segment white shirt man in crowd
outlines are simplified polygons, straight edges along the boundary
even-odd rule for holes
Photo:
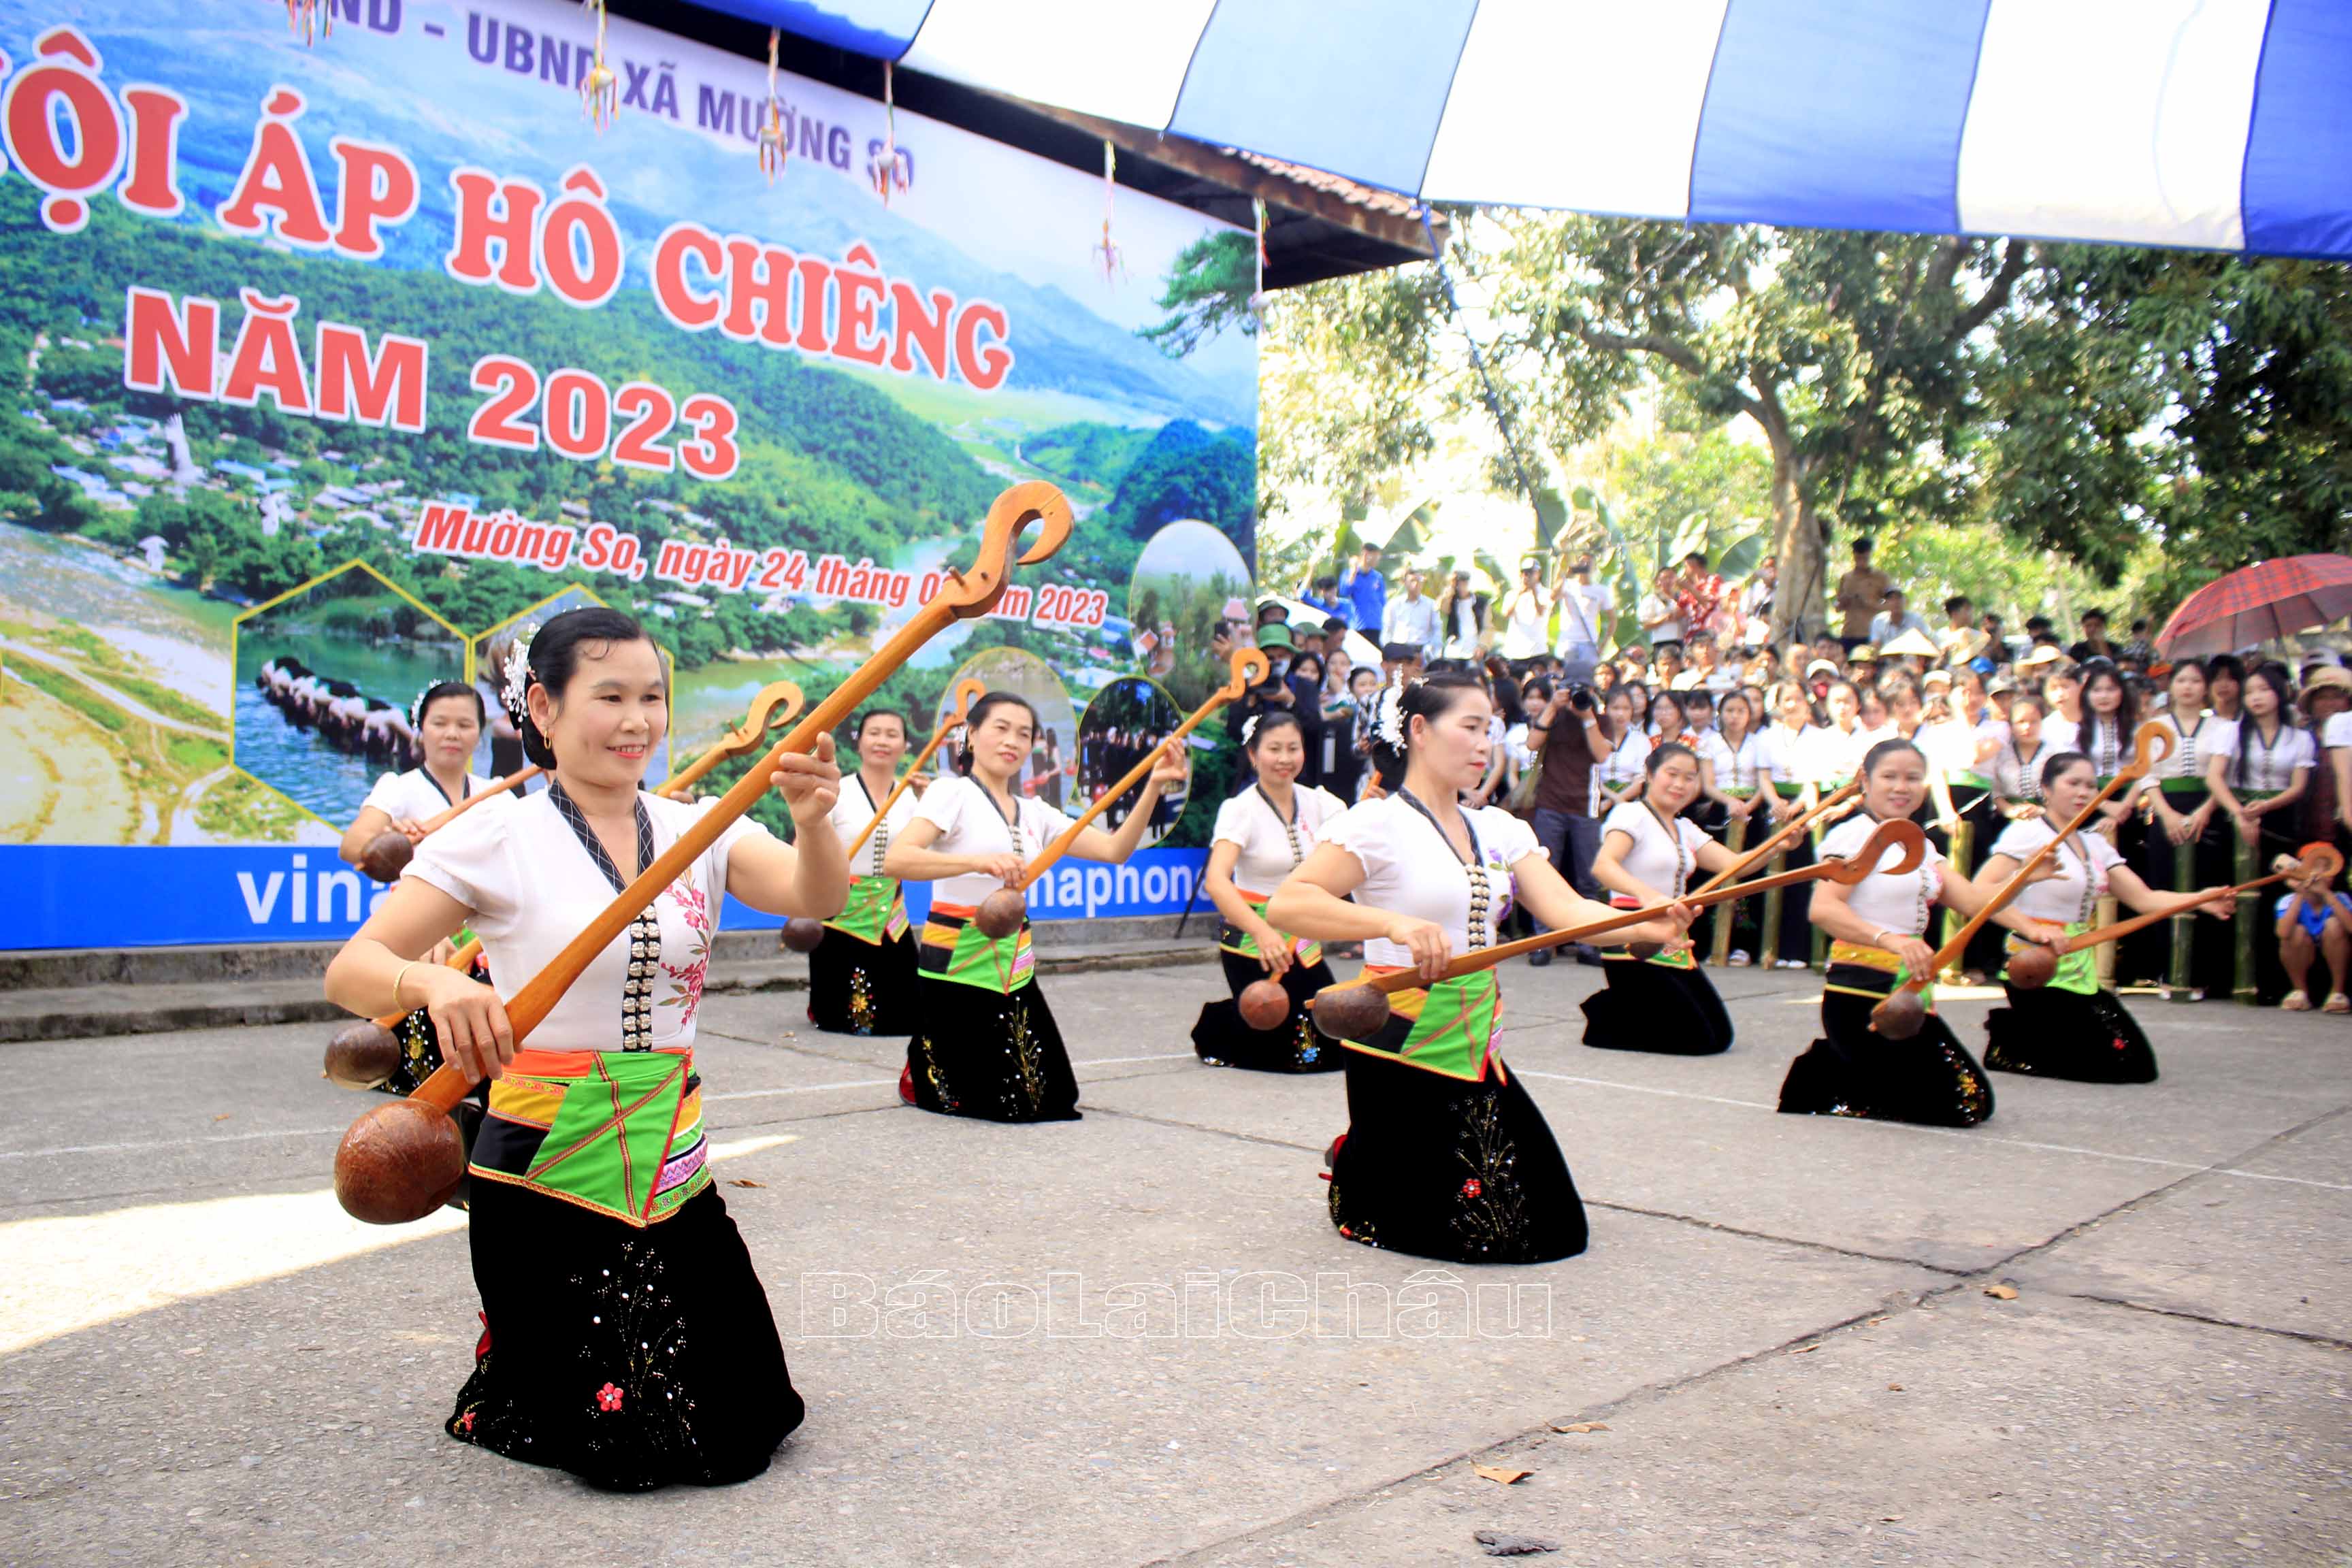
[[[1440,626],[1435,603],[1422,596],[1420,573],[1408,569],[1402,574],[1402,595],[1388,605],[1382,629],[1382,643],[1408,642],[1423,648],[1425,659],[1433,660],[1440,656]]]
[[[1608,588],[1592,581],[1592,561],[1589,554],[1577,555],[1558,587],[1559,626],[1554,651],[1571,679],[1587,679],[1599,660],[1601,629],[1614,614],[1614,601]]]

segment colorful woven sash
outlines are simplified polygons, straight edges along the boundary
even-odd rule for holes
[[[478,1178],[521,1186],[643,1228],[668,1217],[711,1183],[701,1121],[700,1079],[694,1074],[691,1051],[556,1051],[524,1047],[490,1087],[488,1112],[473,1151],[470,1171]]]
[[[934,903],[921,933],[918,957],[922,973],[933,979],[968,985],[1007,995],[1030,984],[1034,975],[1030,925],[1026,919],[1014,935],[992,942],[971,923],[974,908]]]
[[[1235,927],[1229,921],[1221,921],[1218,942],[1221,951],[1253,959],[1259,957],[1260,950],[1255,936]],[[1308,939],[1288,938],[1294,956],[1302,966],[1311,967],[1322,961],[1323,953],[1319,942]],[[1255,915],[1264,921],[1268,897],[1236,889]]]
[[[2084,948],[2065,953],[2059,959],[2055,975],[2047,984],[2047,988],[2066,991],[2087,996],[2096,995],[2100,988],[2097,978],[2095,948]],[[2013,955],[2031,944],[2016,932],[2007,933],[2004,945],[2005,952]],[[2079,935],[2091,929],[2090,922],[2080,921],[2067,923],[2064,929],[2068,936]]]
[[[1490,969],[1443,982],[1427,989],[1409,989],[1390,994],[1392,1032],[1398,1018],[1409,1023],[1402,1042],[1392,1047],[1375,1042],[1341,1041],[1347,1048],[1374,1055],[1392,1056],[1413,1068],[1454,1079],[1483,1082],[1498,1032],[1502,1011],[1497,975]],[[1366,977],[1397,973],[1399,966],[1366,964]]]
[[[896,879],[878,876],[852,877],[846,901],[839,915],[822,923],[826,927],[874,946],[894,941],[910,928],[904,904],[901,883]]]
[[[1638,961],[1624,948],[1615,948],[1602,952],[1602,962],[1643,962],[1664,968],[1684,971],[1695,970],[1696,966],[1692,952],[1686,948],[1670,952],[1664,951]],[[1612,910],[1631,910],[1643,907],[1635,899],[1622,893],[1612,893],[1609,901]]]
[[[1827,961],[1831,972],[1842,967],[1870,971],[1885,976],[1887,983],[1882,990],[1864,985],[1837,984],[1834,975],[1830,976],[1824,990],[1850,994],[1881,997],[1904,985],[1909,978],[1906,968],[1893,953],[1871,946],[1839,939],[1832,942]],[[1921,1002],[1932,1011],[1934,999],[1933,984],[1921,988]]]

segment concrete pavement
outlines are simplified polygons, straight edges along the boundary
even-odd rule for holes
[[[477,1333],[461,1218],[391,1231],[350,1225],[325,1191],[334,1138],[364,1103],[317,1078],[320,1025],[0,1045],[0,1560],[15,1563],[520,1563],[1411,1564],[1484,1562],[1481,1530],[1554,1542],[1560,1563],[2345,1563],[2352,1526],[2352,1029],[2343,1020],[2134,999],[2165,1067],[2159,1084],[2119,1089],[1997,1078],[1998,1115],[1967,1133],[1774,1115],[1779,1074],[1814,1030],[1814,989],[1753,970],[1722,977],[1741,1036],[1728,1057],[1698,1060],[1588,1050],[1575,1007],[1595,971],[1507,969],[1508,1055],[1547,1111],[1592,1210],[1589,1254],[1539,1268],[1444,1268],[1341,1241],[1323,1218],[1318,1153],[1346,1120],[1339,1078],[1279,1079],[1200,1068],[1186,1034],[1215,972],[1195,966],[1047,978],[1085,1090],[1082,1123],[1011,1129],[929,1117],[896,1103],[901,1043],[814,1033],[793,993],[714,994],[703,1005],[704,1062],[721,1189],[764,1275],[811,1416],[765,1477],[738,1488],[618,1500],[449,1442],[439,1432]],[[1947,1004],[1963,1040],[1980,1045],[1982,1000]]]

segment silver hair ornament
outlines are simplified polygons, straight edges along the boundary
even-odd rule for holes
[[[527,714],[526,698],[530,677],[530,647],[541,628],[535,624],[526,626],[517,633],[505,664],[501,694],[510,715],[520,722]]]
[[[1377,740],[1392,750],[1402,751],[1405,745],[1402,709],[1402,703],[1404,693],[1402,686],[1392,685],[1382,690],[1378,700],[1374,719],[1374,733]]]

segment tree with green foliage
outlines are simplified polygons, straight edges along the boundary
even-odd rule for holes
[[[2352,271],[2334,264],[1987,239],[1675,225],[1531,213],[1457,214],[1446,262],[1481,310],[1474,323],[1502,416],[1530,457],[1548,452],[1565,468],[1639,399],[1662,405],[1675,428],[1701,432],[1744,415],[1762,432],[1769,470],[1763,505],[1780,566],[1780,629],[1820,615],[1830,533],[1891,535],[1950,531],[1960,566],[2009,562],[2063,593],[2071,561],[2099,583],[2137,574],[2152,546],[2167,558],[2147,586],[2158,608],[2214,570],[2286,552],[2342,549],[2352,528]],[[1486,414],[1486,387],[1473,374],[1432,268],[1302,290],[1302,321],[1286,306],[1272,317],[1263,405],[1262,515],[1279,515],[1286,489],[1312,485],[1355,502],[1425,456],[1444,420]],[[1673,528],[1679,513],[1650,519],[1624,507],[1631,528]],[[1515,464],[1502,463],[1500,487],[1521,488]]]
[[[1444,300],[1433,268],[1421,264],[1322,282],[1277,296],[1268,304],[1268,331],[1261,350],[1257,511],[1261,521],[1286,512],[1295,489],[1318,489],[1335,499],[1342,515],[1361,515],[1371,506],[1381,485],[1437,448],[1436,430],[1447,410],[1450,373],[1434,348]]]
[[[2021,289],[2030,308],[2000,327],[2000,360],[1982,395],[2004,432],[1987,466],[1991,516],[2017,536],[2072,555],[2111,577],[2151,534],[2163,540],[2166,560],[2157,587],[2168,603],[2215,571],[2293,553],[2338,552],[2352,544],[2352,269],[2328,262],[2046,245]]]
[[[1494,359],[1507,369],[1501,395],[1517,416],[1558,449],[1600,434],[1650,377],[1668,381],[1704,415],[1750,416],[1763,431],[1771,460],[1770,507],[1782,588],[1775,602],[1776,636],[1813,616],[1827,580],[1826,548],[1832,517],[1853,533],[1870,532],[1889,516],[1960,514],[1969,494],[1938,459],[1979,437],[1982,412],[1970,389],[1994,352],[1978,332],[2011,304],[2032,247],[2024,242],[1647,223],[1548,215],[1509,215],[1465,247],[1465,267],[1488,289],[1501,330]]]
[[[1229,327],[1238,328],[1245,336],[1256,336],[1260,326],[1253,300],[1257,289],[1255,238],[1247,232],[1226,230],[1206,235],[1188,245],[1177,258],[1164,283],[1157,306],[1170,314],[1161,321],[1136,333],[1171,358],[1182,358]]]

